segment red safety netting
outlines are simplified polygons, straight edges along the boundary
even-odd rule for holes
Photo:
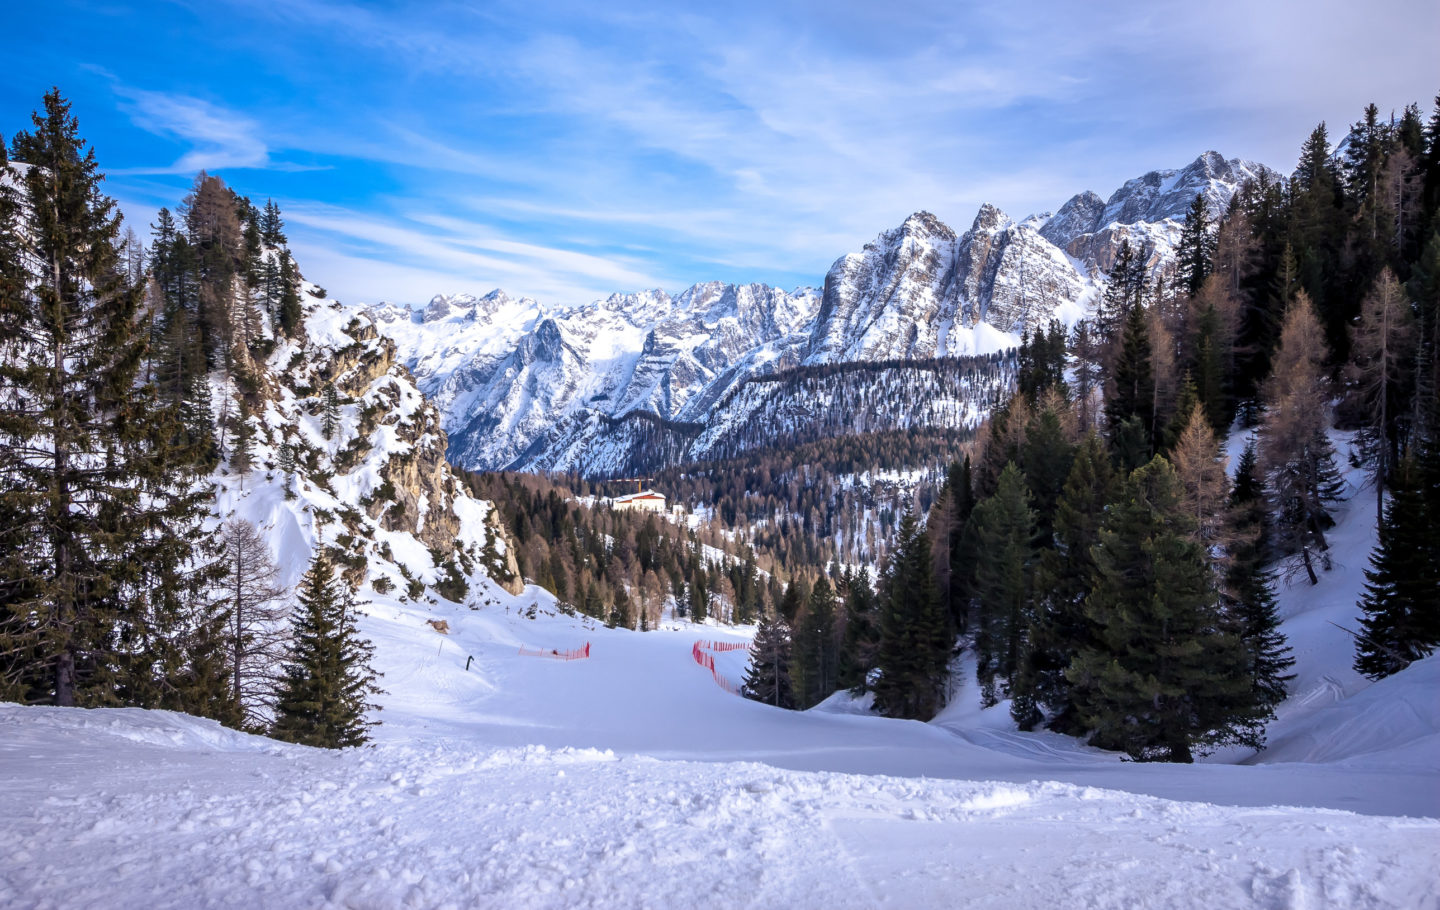
[[[740,650],[748,650],[753,646],[753,642],[715,641],[701,641],[696,644],[701,649],[716,652],[726,652]]]
[[[523,646],[519,647],[518,654],[522,656],[541,657],[568,661],[582,659],[587,659],[590,655],[590,643],[587,642],[582,648],[567,650],[552,649],[548,650],[540,649],[529,649]]]
[[[732,681],[718,672],[715,666],[714,654],[707,653],[707,650],[726,651],[740,650],[750,648],[747,643],[696,641],[692,647],[692,657],[695,662],[702,667],[709,670],[715,683],[730,694],[741,695],[740,685]]]

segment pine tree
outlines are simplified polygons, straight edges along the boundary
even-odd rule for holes
[[[1211,232],[1206,200],[1203,193],[1197,193],[1185,217],[1177,247],[1176,262],[1181,288],[1185,293],[1193,297],[1199,293],[1211,268],[1211,261],[1214,251],[1214,238]]]
[[[794,639],[794,661],[800,671],[794,676],[803,681],[803,687],[795,693],[797,702],[801,708],[809,708],[832,694],[838,686],[837,677],[839,658],[835,632],[835,595],[828,579],[822,574],[812,589],[807,605]]]
[[[303,312],[299,290],[299,276],[293,260],[287,251],[280,254],[280,287],[278,313],[278,320],[281,331],[289,338],[299,338],[303,330]]]
[[[352,593],[337,577],[323,549],[315,555],[297,593],[298,604],[292,620],[294,638],[286,674],[277,701],[272,736],[291,742],[334,749],[363,745],[368,739],[367,729],[377,723],[366,719],[366,712],[379,709],[367,700],[380,692],[375,683],[377,676],[369,667],[372,645],[359,637]]]
[[[1012,462],[1002,472],[996,494],[977,504],[975,516],[980,551],[986,555],[976,569],[976,634],[977,676],[986,702],[993,705],[1001,694],[1014,694],[1016,676],[1030,645],[1032,579],[1035,557],[1036,522],[1023,474]],[[1021,723],[1033,724],[1032,688],[1021,699],[1032,709],[1023,711]]]
[[[92,704],[111,697],[105,678],[113,669],[114,633],[122,607],[120,586],[133,571],[126,554],[127,520],[141,504],[132,446],[115,444],[144,437],[147,414],[132,394],[144,354],[144,337],[135,333],[144,288],[131,285],[115,253],[121,220],[113,201],[99,193],[100,176],[93,151],[85,146],[68,103],[54,90],[44,96],[44,111],[32,116],[35,131],[18,133],[13,142],[15,159],[31,165],[19,182],[28,204],[18,211],[12,202],[0,232],[8,236],[0,326],[0,521],[10,545],[0,590],[0,660],[12,661],[2,666],[7,697],[51,701],[58,705]],[[14,260],[14,238],[24,234],[28,251],[26,260]],[[24,261],[33,262],[33,271],[22,273]]]
[[[286,499],[294,498],[293,479],[297,465],[295,446],[288,442],[282,442],[279,447],[278,454],[278,466],[283,478]]]
[[[1116,480],[1113,464],[1101,439],[1092,431],[1080,446],[1056,508],[1052,549],[1041,550],[1034,586],[1040,606],[1026,669],[1037,701],[1050,711],[1050,727],[1064,733],[1081,733],[1076,709],[1066,671],[1075,653],[1092,642],[1093,633],[1082,606],[1091,589],[1095,568],[1092,549],[1099,540],[1099,529],[1109,503],[1115,496]]]
[[[1036,539],[1047,546],[1052,536],[1055,508],[1074,460],[1075,448],[1068,440],[1062,421],[1062,413],[1067,405],[1059,397],[1050,397],[1034,411],[1026,432],[1026,443],[1021,452],[1020,467],[1029,490],[1036,523]]]
[[[875,666],[875,652],[879,637],[876,599],[866,571],[847,573],[844,583],[845,623],[839,658],[838,684],[846,689],[857,690],[865,686],[869,670]]]
[[[1364,615],[1356,649],[1355,670],[1375,680],[1399,671],[1413,661],[1429,655],[1440,645],[1440,562],[1436,561],[1435,525],[1440,516],[1433,514],[1417,482],[1419,471],[1411,461],[1402,464],[1378,530],[1378,541],[1365,574],[1367,581],[1360,605]]]
[[[139,496],[124,513],[121,546],[125,561],[116,576],[119,613],[116,636],[116,692],[121,703],[180,711],[239,726],[240,706],[228,687],[229,670],[223,645],[227,609],[214,590],[224,582],[227,568],[220,556],[221,544],[208,522],[214,495],[206,475],[211,464],[206,440],[192,440],[179,407],[162,405],[149,385],[132,394],[131,403],[146,416],[129,425],[132,431],[113,443],[128,454]]]
[[[741,692],[744,697],[782,708],[791,709],[795,707],[791,689],[790,669],[791,645],[789,628],[782,616],[762,615],[752,649],[750,662]]]
[[[272,199],[268,199],[259,220],[261,238],[266,246],[273,248],[284,247],[288,242],[283,230],[283,222],[278,205]]]
[[[1105,411],[1111,434],[1112,447],[1124,466],[1131,468],[1148,461],[1154,450],[1156,418],[1155,409],[1155,378],[1152,370],[1150,338],[1143,308],[1136,306],[1128,310],[1113,370],[1111,387],[1105,401]]]
[[[1103,347],[1112,347],[1120,337],[1130,312],[1143,304],[1144,288],[1146,276],[1144,256],[1131,246],[1128,239],[1122,239],[1113,264],[1108,274],[1108,281],[1097,310],[1093,327]]]
[[[333,439],[339,424],[339,399],[338,394],[333,383],[327,383],[322,394],[321,414],[322,434],[326,440]]]
[[[1327,505],[1339,498],[1342,487],[1332,447],[1326,435],[1328,419],[1328,389],[1323,365],[1327,355],[1322,330],[1305,293],[1300,292],[1287,312],[1278,349],[1273,360],[1272,374],[1263,387],[1264,413],[1258,436],[1259,459],[1272,491],[1276,544],[1283,553],[1297,555],[1312,584],[1318,583],[1313,562],[1318,553],[1323,567],[1328,568],[1327,543],[1323,531],[1333,524]]]
[[[953,640],[934,585],[929,539],[909,509],[901,519],[887,576],[888,587],[882,602],[877,668],[881,672],[874,688],[876,706],[885,716],[928,720],[941,708],[948,681],[948,667]]]
[[[951,513],[952,523],[948,539],[949,579],[948,601],[942,605],[949,616],[952,627],[958,632],[967,629],[973,587],[975,568],[978,561],[971,520],[976,502],[973,484],[971,459],[968,453],[961,462],[952,464],[947,482],[947,486],[951,496]]]
[[[1097,746],[1120,749],[1136,760],[1192,761],[1195,752],[1226,743],[1259,745],[1265,711],[1255,703],[1246,650],[1238,637],[1224,630],[1202,549],[1189,538],[1191,531],[1180,504],[1180,484],[1169,464],[1160,456],[1131,475],[1120,498],[1106,516],[1094,553],[1097,569],[1084,609],[1096,632],[1094,643],[1079,651],[1068,673],[1082,718]]]
[[[1295,663],[1280,627],[1273,590],[1274,577],[1267,564],[1269,550],[1266,537],[1267,512],[1263,480],[1260,475],[1255,445],[1252,440],[1245,448],[1237,465],[1230,499],[1228,541],[1229,559],[1221,596],[1228,627],[1236,631],[1246,645],[1257,703],[1267,710],[1279,705],[1286,696],[1286,685],[1293,675],[1286,672]]]
[[[781,616],[785,621],[787,625],[796,621],[808,595],[803,586],[802,580],[798,578],[792,578],[791,582],[787,585],[778,607]]]

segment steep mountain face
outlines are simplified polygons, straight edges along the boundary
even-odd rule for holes
[[[841,257],[827,274],[822,304],[806,355],[807,364],[984,354],[1015,345],[1023,329],[1043,324],[1058,316],[1073,322],[1091,291],[1091,282],[1056,248],[1043,238],[1032,222],[1017,223],[994,206],[984,205],[967,233],[959,236],[928,212],[913,214],[900,228],[883,233],[858,253]]]
[[[1143,249],[1154,272],[1169,268],[1185,215],[1197,193],[1203,194],[1213,218],[1223,212],[1241,183],[1266,170],[1260,165],[1207,152],[1183,169],[1156,171],[1126,182],[1106,200],[1088,191],[1072,198],[1057,212],[1016,221],[991,205],[982,206],[969,229],[960,235],[929,212],[919,212],[832,265],[819,292],[804,287],[790,294],[764,285],[698,284],[673,297],[660,290],[615,295],[579,308],[551,310],[528,298],[512,299],[499,289],[479,298],[438,296],[418,311],[385,304],[366,309],[381,331],[396,339],[402,359],[444,414],[452,461],[476,469],[554,469],[604,473],[618,466],[703,455],[695,439],[723,436],[732,416],[719,412],[748,381],[799,367],[982,356],[1016,346],[1022,332],[1058,319],[1069,326],[1088,313],[1123,238]]]
[[[1212,220],[1223,214],[1240,185],[1265,173],[1278,180],[1278,175],[1262,165],[1240,159],[1226,159],[1216,151],[1207,151],[1182,170],[1157,170],[1128,181],[1105,201],[1089,191],[1074,196],[1040,228],[1039,234],[1094,273],[1109,270],[1122,240],[1128,239],[1132,246],[1149,249],[1151,268],[1158,268],[1170,259],[1179,236],[1179,228],[1197,194],[1203,195]]]
[[[811,288],[788,293],[763,285],[729,285],[716,282],[696,285],[674,297],[659,290],[613,296],[581,308],[549,312],[530,299],[512,300],[499,290],[482,297],[436,297],[419,313],[386,304],[363,311],[396,340],[422,388],[445,413],[452,461],[479,469],[538,464],[558,442],[553,431],[558,425],[643,411],[664,419],[685,421],[702,412],[740,378],[799,363],[819,300]]]

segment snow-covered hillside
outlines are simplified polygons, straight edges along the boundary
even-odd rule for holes
[[[984,710],[970,681],[950,708],[929,724],[876,718],[842,695],[802,715],[736,698],[692,660],[697,639],[744,639],[744,631],[677,623],[648,634],[611,629],[557,611],[535,587],[514,596],[480,579],[469,606],[374,597],[362,620],[386,688],[376,746],[339,753],[283,745],[163,711],[0,708],[0,905],[147,907],[635,906],[870,907],[1251,907],[1420,908],[1440,905],[1440,705],[1440,655],[1373,685],[1349,671],[1349,637],[1328,623],[1355,624],[1354,594],[1373,535],[1373,510],[1354,486],[1332,538],[1338,565],[1315,586],[1288,587],[1280,595],[1285,630],[1298,657],[1292,695],[1270,730],[1271,749],[1183,766],[1124,762],[1055,734],[1020,734],[1002,705]],[[744,671],[744,651],[716,653],[717,672],[733,681]],[[591,657],[571,662],[521,654],[583,647]],[[431,619],[446,619],[450,634],[436,633]]]
[[[506,567],[507,543],[486,502],[474,499],[456,479],[445,459],[446,441],[437,409],[421,394],[407,370],[396,362],[395,346],[366,318],[319,296],[315,285],[302,286],[303,332],[298,339],[280,339],[265,363],[258,365],[254,412],[241,417],[236,387],[212,374],[213,397],[217,404],[217,435],[235,433],[234,422],[242,419],[251,427],[250,466],[243,471],[235,464],[234,443],[211,478],[217,495],[216,514],[222,520],[241,518],[256,526],[268,541],[285,586],[296,583],[316,548],[327,547],[354,584],[378,582],[404,592],[413,581],[423,586],[436,583],[452,567],[466,576],[488,572],[515,586]],[[335,389],[337,419],[328,439],[324,433],[325,388]]]
[[[474,469],[553,469],[606,473],[628,462],[648,438],[625,420],[633,413],[682,424],[703,424],[712,435],[726,431],[713,423],[712,407],[749,379],[804,365],[923,359],[991,354],[1017,345],[1022,332],[1057,319],[1071,325],[1090,308],[1122,239],[1147,250],[1152,270],[1168,269],[1186,212],[1197,194],[1204,194],[1212,217],[1219,217],[1242,182],[1265,171],[1260,165],[1207,152],[1183,169],[1156,171],[1127,182],[1105,201],[1088,191],[1073,198],[1057,212],[1015,221],[993,206],[983,205],[968,231],[959,234],[925,211],[833,263],[820,292],[805,287],[789,293],[763,285],[697,284],[675,297],[659,290],[620,294],[574,309],[551,309],[528,298],[513,299],[498,289],[482,297],[438,296],[420,310],[388,304],[361,307],[398,346],[401,358],[443,412],[453,462]],[[614,454],[600,459],[574,456],[598,448]]]

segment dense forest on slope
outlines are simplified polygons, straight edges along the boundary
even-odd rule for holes
[[[1265,722],[1284,695],[1290,658],[1273,608],[1276,574],[1312,583],[1330,567],[1326,534],[1341,486],[1330,426],[1353,431],[1352,459],[1369,470],[1380,526],[1356,637],[1356,668],[1375,678],[1395,671],[1440,645],[1440,538],[1431,532],[1440,507],[1440,103],[1427,126],[1415,105],[1388,122],[1370,105],[1334,156],[1323,123],[1305,141],[1294,176],[1282,183],[1263,178],[1244,187],[1226,212],[1208,212],[1199,197],[1187,218],[1173,273],[1150,277],[1143,252],[1122,247],[1097,313],[1074,328],[1065,351],[1032,346],[1012,397],[983,430],[976,453],[948,478],[923,526],[905,517],[867,615],[849,609],[824,639],[828,662],[860,662],[883,713],[924,719],[935,714],[951,687],[952,642],[973,652],[985,700],[1005,700],[1022,730],[1043,724],[1142,759],[1184,761],[1223,744],[1262,745]],[[1236,420],[1253,434],[1232,473],[1219,443]],[[866,630],[871,648],[857,650],[856,622]]]
[[[583,444],[582,451],[560,453],[573,471],[592,478],[650,473],[696,462],[715,462],[742,457],[753,451],[823,442],[845,436],[916,430],[969,434],[987,413],[1004,402],[1013,383],[1016,366],[1014,353],[981,356],[915,360],[885,360],[798,367],[747,378],[714,403],[703,422],[669,421],[643,409],[617,417],[582,415],[572,419],[604,424],[603,439]],[[574,428],[558,427],[554,435],[565,438]],[[519,461],[527,463],[534,453],[526,452]]]

